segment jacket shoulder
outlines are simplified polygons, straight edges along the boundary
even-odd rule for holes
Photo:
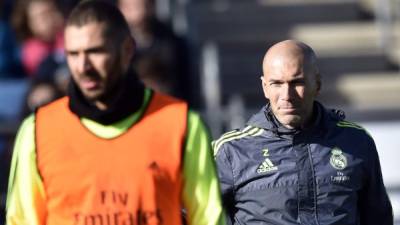
[[[335,123],[336,127],[343,130],[343,131],[350,132],[354,135],[359,135],[363,136],[367,135],[368,137],[372,138],[372,137],[368,131],[363,127],[357,123],[344,120],[340,120]]]
[[[332,125],[338,130],[340,130],[353,138],[357,139],[357,137],[363,139],[367,138],[368,139],[372,139],[372,137],[366,129],[357,123],[349,121],[344,118],[346,118],[345,114],[342,110],[334,109],[329,109],[331,110],[326,110],[327,112],[330,123]]]
[[[214,152],[214,156],[216,156],[221,148],[223,146],[227,144],[228,143],[236,142],[241,140],[245,138],[258,136],[262,134],[263,130],[264,129],[256,127],[249,125],[241,129],[237,129],[227,132],[224,134],[218,139],[213,141],[212,143],[212,147]]]

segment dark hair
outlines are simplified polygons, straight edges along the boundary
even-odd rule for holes
[[[71,12],[67,20],[66,26],[76,26],[80,27],[93,22],[99,23],[103,23],[105,29],[103,35],[108,39],[115,41],[119,43],[125,39],[126,37],[130,36],[130,30],[128,25],[124,17],[117,7],[113,4],[103,1],[89,0],[87,1],[83,1],[76,6]]]

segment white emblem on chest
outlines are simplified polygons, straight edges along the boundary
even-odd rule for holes
[[[343,155],[342,150],[336,147],[331,150],[330,164],[331,164],[335,169],[342,170],[347,167],[347,158]]]

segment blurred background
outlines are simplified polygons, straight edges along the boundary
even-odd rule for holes
[[[127,19],[138,45],[137,53],[132,63],[144,83],[152,88],[184,99],[206,119],[214,138],[228,130],[240,127],[265,103],[260,82],[262,57],[272,44],[285,39],[297,39],[310,45],[317,52],[323,83],[320,99],[327,107],[345,110],[347,119],[363,125],[375,139],[382,166],[384,180],[392,201],[396,224],[400,224],[400,159],[400,102],[400,0],[120,0],[116,2]],[[78,0],[0,0],[0,208],[0,221],[3,221],[8,174],[14,137],[21,120],[39,106],[64,95],[69,77],[63,50],[63,25],[65,17]]]

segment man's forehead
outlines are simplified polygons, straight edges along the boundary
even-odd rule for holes
[[[65,30],[66,34],[68,32],[74,34],[78,34],[78,33],[82,35],[85,33],[95,34],[99,33],[100,34],[104,33],[104,31],[106,27],[105,23],[99,22],[90,22],[80,25],[71,24],[66,26]]]
[[[273,65],[284,66],[285,64],[296,63],[303,63],[303,61],[307,61],[307,58],[303,52],[299,51],[273,51],[268,53],[267,53],[264,59],[264,65],[266,66]]]
[[[299,69],[298,70],[294,70],[289,73],[288,72],[278,71],[271,71],[267,73],[264,74],[264,79],[267,81],[289,81],[306,79],[307,74],[303,70]]]
[[[104,24],[95,22],[91,22],[80,26],[76,25],[68,25],[65,29],[65,46],[68,51],[68,48],[74,48],[78,47],[96,45],[101,42],[101,43],[106,41],[104,37],[104,31],[105,27]]]
[[[264,62],[263,67],[264,72],[271,71],[293,70],[302,70],[305,65],[304,66],[304,62],[303,57],[299,56],[296,57],[283,55],[279,55],[279,56],[272,58],[269,59]]]

